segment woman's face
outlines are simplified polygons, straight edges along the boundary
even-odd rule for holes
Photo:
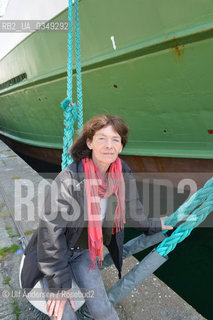
[[[114,161],[115,161],[118,155],[122,150],[123,147],[121,141],[121,137],[114,129],[111,125],[108,126],[103,128],[97,131],[93,137],[92,141],[88,140],[87,139],[87,144],[88,148],[92,150],[92,157],[95,163],[106,164],[104,165],[109,165]]]

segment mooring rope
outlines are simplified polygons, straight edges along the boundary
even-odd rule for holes
[[[78,134],[80,135],[83,125],[83,103],[82,92],[81,69],[80,39],[79,13],[79,7],[78,0],[74,0],[75,10],[75,31],[76,53],[76,63],[77,85],[77,103],[73,103],[73,85],[72,87],[73,76],[73,19],[72,0],[69,0],[68,19],[69,23],[68,38],[68,53],[67,76],[67,97],[61,102],[61,106],[64,111],[64,133],[63,142],[62,165],[62,169],[66,168],[72,161],[71,157],[68,153],[73,143],[74,128],[74,124],[77,119],[78,123]]]
[[[183,241],[187,237],[188,237],[192,230],[204,221],[211,211],[213,211],[213,177],[205,183],[204,187],[199,190],[191,196],[189,200],[179,207],[171,216],[167,218],[164,222],[167,225],[175,226],[177,222],[181,221],[188,216],[185,222],[182,223],[169,237],[162,241],[158,246],[156,250],[161,256],[165,256],[175,248],[177,244]]]

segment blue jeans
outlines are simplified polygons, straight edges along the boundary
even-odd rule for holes
[[[92,317],[96,320],[120,320],[113,306],[109,300],[105,289],[99,268],[97,266],[93,269],[88,272],[88,268],[89,269],[92,262],[90,256],[89,249],[71,249],[70,265],[73,276],[75,281],[79,288],[90,289],[95,289],[95,297],[93,298],[85,299],[88,309]],[[77,320],[77,317],[68,300],[67,300],[64,311],[63,315],[62,320]],[[42,281],[44,288],[46,289],[48,288],[48,284],[47,280],[43,277]]]

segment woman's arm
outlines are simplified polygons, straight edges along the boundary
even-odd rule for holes
[[[48,285],[50,290],[54,291],[54,289],[67,288],[71,288],[72,282],[70,267],[68,263],[69,251],[65,234],[66,228],[68,223],[67,219],[64,219],[65,215],[72,212],[72,206],[70,202],[71,196],[71,189],[70,185],[71,176],[68,171],[62,171],[56,178],[49,188],[46,196],[44,205],[40,216],[38,232],[37,250],[38,264],[40,269],[48,281]]]
[[[67,216],[73,213],[72,203],[72,186],[71,182],[72,180],[70,172],[64,169],[56,178],[49,188],[42,211],[39,222],[37,248],[38,266],[48,281],[49,292],[52,292],[50,299],[47,302],[47,311],[50,317],[53,315],[55,319],[60,320],[63,315],[64,309],[67,299],[60,296],[60,293],[56,294],[55,292],[63,290],[69,291],[71,293],[72,280],[70,267],[68,262],[69,260],[69,249],[67,246],[67,241],[65,233],[68,222]],[[72,308],[75,309],[74,300],[70,298],[69,300]]]
[[[174,227],[164,225],[164,220],[168,217],[156,218],[147,218],[144,212],[143,206],[139,198],[136,181],[129,167],[125,163],[124,181],[125,179],[125,194],[126,224],[128,227],[132,227],[138,229],[144,233],[148,235],[159,232],[162,230],[170,230]]]

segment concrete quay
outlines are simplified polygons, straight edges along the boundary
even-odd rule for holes
[[[19,288],[19,266],[23,251],[20,242],[20,234],[25,243],[28,242],[33,231],[37,228],[38,219],[36,215],[35,221],[27,221],[26,216],[26,212],[22,211],[23,216],[21,221],[14,221],[15,205],[15,181],[19,179],[28,179],[33,183],[35,190],[39,183],[43,178],[36,172],[4,143],[0,140],[0,285],[1,289],[0,296],[0,320],[18,320],[49,319],[49,317],[38,314],[25,297],[12,295],[7,296],[11,288],[15,293]],[[187,303],[170,288],[154,275],[150,275],[144,282],[118,303],[115,307],[121,320],[184,320],[201,320],[206,318],[201,315]],[[106,288],[109,289],[117,280],[117,272],[114,266],[111,266],[106,269],[102,270],[102,275]],[[123,276],[139,262],[134,257],[130,257],[124,260]],[[33,199],[34,204],[37,211],[37,195]]]

